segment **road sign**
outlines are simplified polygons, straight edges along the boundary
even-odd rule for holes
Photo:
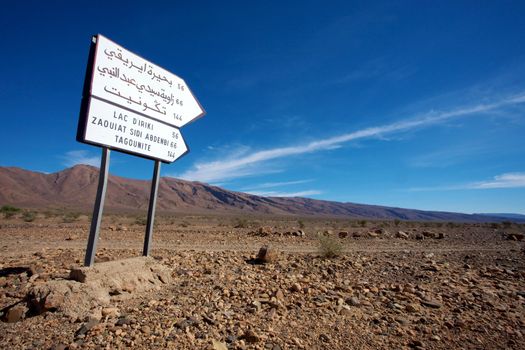
[[[88,102],[87,117],[85,121],[83,141],[95,145],[104,146],[114,149],[152,159],[167,162],[172,162],[184,155],[189,151],[180,132],[177,128],[170,126],[144,116],[92,97]]]
[[[157,195],[160,179],[160,162],[172,162],[189,152],[188,148],[178,128],[204,115],[204,110],[191,92],[184,80],[160,67],[127,50],[99,34],[93,37],[86,71],[77,136],[77,141],[102,147],[102,153],[98,187],[84,264],[88,266],[93,265],[101,222],[107,184],[110,150],[113,149],[155,160],[150,196],[143,253],[147,257],[150,253]]]
[[[89,94],[157,120],[179,128],[192,121],[204,115],[205,112],[183,79],[127,50],[99,34],[97,40],[92,69],[92,78]]]

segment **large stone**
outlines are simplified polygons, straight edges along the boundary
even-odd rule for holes
[[[138,292],[142,292],[150,290],[158,286],[171,282],[171,270],[165,266],[160,264],[150,257],[138,257],[136,258],[113,261],[97,264],[91,267],[82,267],[70,270],[70,279],[106,290],[113,296],[124,294],[129,291]]]
[[[19,304],[18,304],[9,309],[6,313],[5,320],[6,322],[11,323],[18,322],[22,320],[25,316],[28,310],[28,309],[25,305]]]
[[[148,257],[135,258],[96,264],[92,267],[82,267],[71,270],[70,275],[71,280],[53,280],[42,283],[37,283],[29,290],[27,297],[32,313],[39,314],[46,312],[60,312],[73,320],[85,318],[92,308],[108,305],[113,300],[120,300],[132,297],[132,293],[139,293],[158,288],[171,280],[171,270]],[[118,315],[110,308],[105,309],[107,316],[113,317]]]
[[[410,236],[406,233],[402,231],[398,231],[396,235],[397,238],[408,239],[409,237]]]
[[[257,235],[262,236],[267,236],[272,234],[272,228],[268,226],[262,226],[264,227],[260,227],[257,232]]]
[[[278,254],[272,247],[265,245],[259,249],[259,251],[257,255],[256,260],[258,263],[271,263],[276,261],[278,256]]]

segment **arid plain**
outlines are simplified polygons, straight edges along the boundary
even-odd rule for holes
[[[0,296],[3,320],[0,324],[0,347],[8,349],[37,348],[65,349],[87,348],[262,349],[375,349],[416,348],[421,349],[470,348],[474,349],[525,348],[525,284],[524,225],[512,223],[484,223],[418,222],[242,216],[158,216],[153,238],[152,260],[170,275],[152,283],[152,289],[141,293],[133,288],[108,291],[106,302],[91,301],[80,313],[71,297],[75,289],[59,297],[41,296],[41,308],[34,308],[35,289],[54,281],[68,281],[69,285],[81,283],[69,280],[70,270],[83,264],[89,225],[88,216],[40,212],[28,223],[21,215],[0,219]],[[103,219],[95,266],[141,255],[145,229],[143,217],[107,214]],[[266,258],[255,259],[262,245],[269,247]]]

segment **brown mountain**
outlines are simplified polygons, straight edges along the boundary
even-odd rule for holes
[[[345,203],[301,198],[263,197],[237,192],[230,191],[203,183],[186,181],[167,177],[160,179],[157,210],[164,213],[231,214],[254,214],[279,215],[315,216],[380,219],[463,221],[494,221],[498,218],[479,215],[416,210],[350,203]],[[56,173],[48,174],[35,172],[13,167],[0,167],[0,205],[7,204],[27,208],[40,209],[63,208],[88,212],[92,209],[98,182],[98,168],[85,165],[78,165]],[[146,212],[148,203],[150,185],[149,181],[131,179],[110,175],[104,209],[115,212]]]

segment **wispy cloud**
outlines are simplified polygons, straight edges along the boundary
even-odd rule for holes
[[[303,190],[305,191],[290,192],[268,191],[247,191],[246,193],[259,196],[270,197],[301,197],[312,196],[322,194],[322,191],[316,190]]]
[[[69,167],[80,164],[83,164],[95,166],[100,166],[100,157],[96,156],[91,156],[88,151],[80,150],[76,150],[74,151],[70,151],[66,153],[66,154],[62,156],[64,165]]]
[[[520,93],[494,102],[462,107],[447,111],[433,112],[392,123],[363,129],[317,141],[286,147],[280,147],[248,153],[238,157],[214,161],[196,163],[193,167],[179,176],[184,179],[208,182],[224,181],[256,174],[266,169],[260,165],[267,161],[286,157],[338,148],[348,142],[364,138],[383,137],[387,134],[402,132],[438,124],[454,118],[466,117],[488,112],[492,112],[500,108],[525,103],[525,93]]]
[[[464,190],[478,190],[491,189],[514,188],[525,188],[525,173],[521,172],[516,172],[512,173],[506,173],[495,176],[490,180],[474,182],[462,184],[447,186],[422,187],[410,188],[408,190],[412,192],[427,191],[441,191]]]
[[[459,148],[456,144],[454,147],[448,147],[429,153],[416,156],[407,161],[409,166],[417,168],[444,168],[461,162],[467,159],[471,159],[478,154],[483,154],[489,151],[497,149],[497,146],[490,144],[478,145],[480,144],[470,145],[462,144]]]
[[[525,173],[506,173],[501,175],[495,176],[492,180],[472,183],[469,188],[474,189],[484,189],[507,188],[520,188],[525,187]]]
[[[307,179],[303,180],[299,180],[283,182],[270,182],[258,184],[247,187],[246,187],[242,190],[254,190],[259,189],[272,188],[286,186],[301,184],[308,183],[313,181],[313,179]]]

